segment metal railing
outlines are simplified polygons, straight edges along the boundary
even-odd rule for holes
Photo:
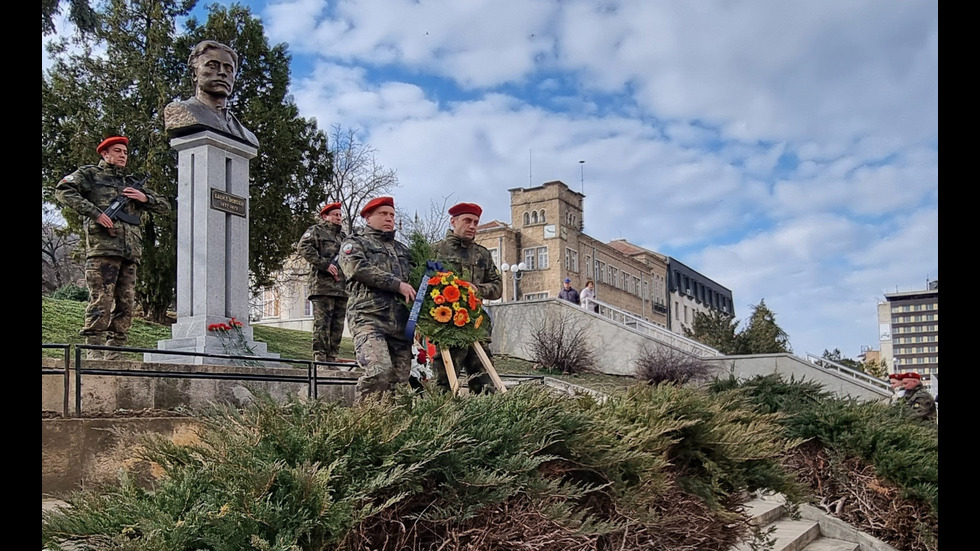
[[[358,379],[320,376],[317,368],[322,366],[340,368],[351,371],[360,366],[346,362],[327,362],[282,358],[269,358],[251,355],[235,355],[197,352],[79,344],[42,344],[42,349],[63,349],[63,368],[42,367],[42,375],[60,375],[64,377],[63,414],[65,418],[71,417],[70,406],[70,384],[72,373],[75,379],[74,391],[75,415],[80,416],[82,412],[82,375],[130,377],[228,380],[303,383],[307,385],[307,398],[319,398],[318,388],[322,385],[356,385]],[[275,373],[243,372],[203,372],[178,370],[195,364],[173,364],[176,370],[142,369],[127,369],[125,364],[118,366],[105,366],[103,361],[84,358],[86,350],[93,350],[143,354],[147,353],[209,358],[239,362],[261,362],[269,364],[291,364],[307,368],[305,375],[291,375]],[[515,375],[501,373],[501,377],[522,380],[544,380],[542,375]],[[74,365],[69,360],[71,356],[70,349],[74,345]],[[86,367],[96,363],[100,367]],[[233,365],[228,367],[243,367],[243,365]]]
[[[833,370],[872,386],[886,390],[890,390],[889,383],[866,373],[856,370],[822,357],[807,352],[804,358],[808,362],[823,368]]]
[[[42,348],[64,349],[64,367],[57,369],[42,367],[42,375],[62,374],[65,379],[64,386],[65,400],[63,416],[69,417],[69,382],[73,373],[75,380],[74,396],[76,416],[82,414],[82,401],[83,375],[99,375],[103,376],[226,380],[304,383],[307,387],[307,397],[318,398],[320,385],[356,385],[357,379],[320,376],[317,368],[321,366],[351,368],[352,364],[343,362],[324,362],[279,358],[267,358],[251,355],[236,355],[123,347],[92,345],[42,344]],[[127,353],[148,353],[209,358],[239,362],[259,362],[281,364],[290,364],[307,368],[304,375],[292,375],[277,373],[243,372],[199,372],[179,369],[192,364],[173,364],[176,370],[144,369],[127,369],[125,365],[108,367],[103,362],[84,358],[86,350],[94,350]],[[70,346],[74,346],[74,365],[69,362]],[[86,367],[98,363],[99,367]]]
[[[647,335],[658,341],[676,348],[690,352],[702,357],[719,356],[724,355],[717,350],[692,339],[677,334],[624,310],[595,299],[590,299],[592,303],[599,306],[599,315],[604,317],[615,323],[619,324]]]
[[[47,375],[60,375],[64,378],[63,385],[63,414],[65,418],[69,417],[70,391],[70,345],[64,344],[42,344],[42,349],[61,349],[63,352],[63,360],[61,368],[47,368],[42,365],[42,376]]]

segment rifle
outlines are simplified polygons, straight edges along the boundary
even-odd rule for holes
[[[131,199],[122,194],[119,194],[111,203],[107,209],[103,213],[113,221],[118,220],[136,225],[141,224],[140,215],[131,215],[122,210]],[[126,186],[141,190],[147,181],[149,177],[148,175],[141,180],[136,181]],[[130,176],[126,180],[135,180],[135,177]]]

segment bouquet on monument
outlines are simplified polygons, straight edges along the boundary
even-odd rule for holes
[[[429,277],[426,294],[419,313],[417,325],[418,331],[438,346],[455,347],[467,347],[472,343],[489,339],[489,319],[482,307],[482,301],[478,296],[478,291],[475,285],[456,277],[452,271],[440,271]]]

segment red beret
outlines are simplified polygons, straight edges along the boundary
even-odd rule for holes
[[[482,209],[479,205],[472,203],[458,203],[449,209],[448,212],[451,216],[456,216],[464,214],[472,214],[478,217],[482,216]]]
[[[362,217],[366,217],[375,209],[382,206],[389,206],[394,208],[394,201],[392,197],[388,196],[376,198],[367,203],[361,211],[360,214]]]
[[[96,148],[97,153],[101,154],[103,150],[115,144],[120,143],[124,145],[128,146],[129,141],[127,137],[121,136],[115,136],[104,139]]]
[[[921,379],[921,375],[915,372],[908,372],[906,373],[905,373],[903,378],[906,378]]]
[[[887,377],[890,379],[896,379],[900,380],[903,378],[903,374],[899,373],[892,373]]]
[[[320,216],[328,213],[332,210],[341,208],[341,202],[336,202],[334,203],[327,204],[320,210]]]

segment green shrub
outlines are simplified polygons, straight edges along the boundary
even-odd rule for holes
[[[707,531],[717,530],[711,548],[726,548],[738,531],[725,526],[734,517],[726,510],[697,503],[677,485],[678,469],[686,483],[720,504],[742,481],[784,489],[785,481],[768,470],[785,446],[771,417],[742,408],[735,397],[719,397],[664,385],[646,388],[599,404],[591,399],[557,395],[538,385],[522,385],[505,394],[453,398],[447,394],[403,392],[367,400],[352,407],[295,398],[281,405],[264,396],[244,411],[217,407],[201,417],[200,443],[183,446],[161,436],[147,438],[144,455],[161,466],[166,474],[150,492],[126,480],[102,493],[82,492],[69,497],[71,508],[43,515],[42,545],[66,541],[120,541],[119,549],[163,550],[182,549],[430,549],[450,540],[465,548],[493,548],[493,538],[547,541],[534,549],[562,549],[574,543],[603,541],[601,548],[662,549],[677,543],[692,549],[691,537],[706,538],[704,529],[691,534],[690,517],[705,521]]]
[[[61,300],[68,300],[80,302],[87,302],[89,297],[88,289],[74,284],[68,284],[59,288],[52,293],[51,298]]]

